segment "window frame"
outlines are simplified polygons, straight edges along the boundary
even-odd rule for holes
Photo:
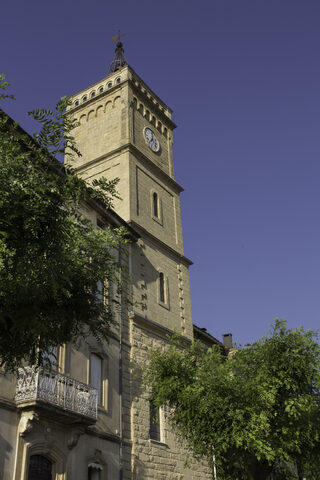
[[[163,444],[165,443],[164,420],[164,416],[163,409],[154,405],[152,401],[149,401],[149,441]],[[157,414],[157,424],[153,419]]]
[[[168,310],[170,310],[169,292],[169,282],[168,277],[161,267],[160,269],[160,267],[156,270],[158,271],[157,286],[157,294],[158,304]],[[162,300],[162,296],[161,294],[163,290],[164,296],[164,300]],[[161,277],[163,280],[163,286],[161,286]]]
[[[153,189],[152,188],[150,192],[151,210],[151,215],[152,219],[162,226],[163,226],[162,202],[161,198],[157,190]],[[155,212],[155,194],[157,197],[157,212]]]
[[[27,468],[26,475],[27,480],[30,480],[29,475],[30,475],[30,471],[31,461],[32,457],[40,457],[46,460],[51,465],[50,472],[50,479],[55,478],[55,462],[50,458],[46,455],[45,456],[42,452],[38,453],[31,453],[29,456],[28,460],[28,464]]]
[[[90,462],[88,465],[88,480],[94,480],[94,478],[92,478],[92,473],[93,471],[97,471],[98,473],[98,480],[102,480],[102,476],[101,474],[103,471],[103,467],[100,463],[96,462]]]
[[[99,388],[98,391],[98,408],[108,411],[109,404],[108,399],[109,392],[108,377],[108,357],[106,354],[95,348],[91,348],[89,352],[88,364],[87,375],[87,384],[96,389],[97,387],[91,383],[91,363],[92,365],[91,357],[94,355],[99,358],[101,362],[100,383],[100,399],[99,396]]]

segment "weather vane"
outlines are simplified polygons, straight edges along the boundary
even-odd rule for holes
[[[119,31],[118,29],[118,33],[117,35],[112,37],[112,41],[114,42],[116,41],[120,41],[121,39],[120,29]],[[122,36],[125,36],[125,34],[122,34]]]

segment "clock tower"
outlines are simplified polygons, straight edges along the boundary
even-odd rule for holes
[[[193,338],[193,330],[188,269],[191,263],[184,255],[180,207],[180,194],[183,190],[174,177],[172,152],[174,123],[171,117],[172,111],[135,72],[126,62],[122,43],[118,42],[114,58],[106,77],[71,97],[72,104],[68,112],[79,124],[73,132],[82,157],[75,161],[75,167],[83,178],[90,182],[101,177],[110,179],[119,178],[118,189],[121,200],[115,202],[114,209],[139,235],[138,241],[129,245],[129,269],[134,305],[129,313],[122,311],[119,336],[115,333],[114,341],[119,341],[119,436],[112,441],[119,441],[119,480],[168,479],[203,480],[211,477],[207,467],[192,461],[189,469],[185,465],[186,453],[171,431],[167,420],[169,409],[159,409],[158,422],[154,422],[154,408],[140,384],[136,373],[148,362],[148,349],[153,348],[163,348],[169,343],[168,335],[178,331],[188,344]],[[107,421],[101,428],[100,434],[106,436]],[[112,420],[116,406],[108,411],[108,415]],[[112,363],[113,369],[109,373],[116,372],[116,363]],[[104,449],[112,448],[109,443]]]
[[[191,263],[184,255],[180,207],[180,194],[183,190],[174,177],[172,152],[174,123],[171,117],[172,111],[146,84],[126,62],[122,43],[119,41],[107,76],[71,97],[72,105],[69,109],[69,113],[79,124],[74,133],[77,145],[82,154],[74,163],[80,175],[88,181],[104,176],[108,179],[119,178],[118,190],[121,200],[115,202],[115,211],[142,236],[137,244],[131,246],[130,265],[134,300],[138,302],[138,306],[134,307],[134,318],[157,326],[165,331],[178,331],[189,339],[193,338],[188,268]]]

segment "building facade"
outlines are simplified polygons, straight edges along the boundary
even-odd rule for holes
[[[91,337],[59,348],[55,371],[40,373],[29,367],[20,372],[18,378],[0,372],[0,478],[7,480],[123,480],[191,480],[211,478],[208,467],[190,459],[186,467],[186,452],[170,430],[168,423],[168,410],[155,412],[141,384],[141,371],[148,358],[148,350],[153,347],[164,348],[168,343],[168,335],[175,331],[180,333],[188,343],[194,339],[188,269],[192,262],[184,256],[179,195],[183,189],[174,178],[172,149],[174,124],[171,117],[171,110],[141,79],[125,61],[122,45],[119,41],[109,74],[103,79],[71,97],[72,103],[67,113],[79,124],[74,131],[75,138],[82,155],[73,165],[88,182],[101,177],[119,178],[118,190],[121,198],[115,205],[115,212],[107,211],[93,202],[84,205],[84,212],[97,225],[127,226],[132,239],[127,259],[134,302],[132,306],[125,305],[115,313],[119,324],[109,343],[101,344]],[[207,333],[203,333],[208,344],[218,342]],[[202,331],[196,327],[196,336],[201,339]]]

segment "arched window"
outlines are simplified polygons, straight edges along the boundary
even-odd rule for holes
[[[165,303],[165,278],[163,272],[160,272],[159,275],[159,298],[160,302]]]
[[[75,101],[75,106],[78,106],[79,105],[79,101],[77,101],[79,100]]]
[[[118,85],[121,81],[120,77],[119,76],[116,80],[116,82]]]
[[[109,82],[108,85],[107,85],[109,89],[112,87],[112,82]]]
[[[92,92],[91,97],[91,98],[95,97],[95,92]]]
[[[99,92],[102,93],[103,91],[103,87],[100,87]]]
[[[157,218],[159,218],[159,202],[158,195],[155,191],[153,194],[153,216]]]
[[[101,476],[101,472],[103,469],[103,468],[100,464],[93,462],[91,462],[88,466],[88,480],[100,480]]]
[[[84,96],[83,98],[83,102],[86,102],[87,100],[87,96]]]
[[[29,461],[28,480],[52,480],[52,462],[45,457],[41,455],[32,455]]]

